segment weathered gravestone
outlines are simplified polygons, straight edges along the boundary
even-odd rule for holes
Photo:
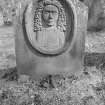
[[[20,74],[25,74],[29,75],[34,78],[36,78],[43,75],[65,73],[71,74],[80,72],[83,66],[84,51],[85,43],[85,39],[87,23],[87,9],[82,3],[77,0],[35,0],[30,3],[25,6],[25,7],[21,8],[20,13],[17,20],[16,29],[16,55],[17,67]]]

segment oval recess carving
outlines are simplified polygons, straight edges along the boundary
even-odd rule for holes
[[[34,49],[36,51],[42,54],[54,55],[63,53],[64,52],[69,48],[71,43],[72,43],[73,36],[74,24],[74,15],[71,7],[66,4],[66,2],[64,2],[57,0],[40,0],[34,3],[29,4],[26,10],[25,15],[25,24],[26,34],[28,41],[30,44]],[[71,9],[68,9],[69,8]]]

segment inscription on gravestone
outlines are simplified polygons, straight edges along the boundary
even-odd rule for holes
[[[79,73],[83,66],[84,49],[85,45],[85,40],[87,21],[87,9],[82,3],[77,0],[34,0],[26,6],[25,5],[25,9],[21,10],[25,12],[20,13],[20,14],[17,20],[16,29],[16,55],[17,67],[20,74],[25,74],[29,75],[34,78],[36,78],[41,75],[55,74],[64,73],[72,74],[73,73]]]

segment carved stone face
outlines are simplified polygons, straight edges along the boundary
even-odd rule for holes
[[[58,8],[56,6],[52,5],[47,5],[44,9],[42,15],[42,17],[46,25],[50,27],[52,26],[56,26],[56,25],[58,18]]]

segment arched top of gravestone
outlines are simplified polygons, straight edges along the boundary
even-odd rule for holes
[[[36,1],[32,1],[27,7],[24,12],[23,22],[25,23],[23,29],[24,29],[26,33],[24,36],[28,45],[33,49],[34,49],[35,52],[47,55],[57,55],[70,50],[75,41],[76,34],[78,26],[78,15],[80,12],[80,16],[84,11],[85,7],[82,3],[77,0],[34,0]],[[82,20],[79,21],[80,26],[82,24]]]

